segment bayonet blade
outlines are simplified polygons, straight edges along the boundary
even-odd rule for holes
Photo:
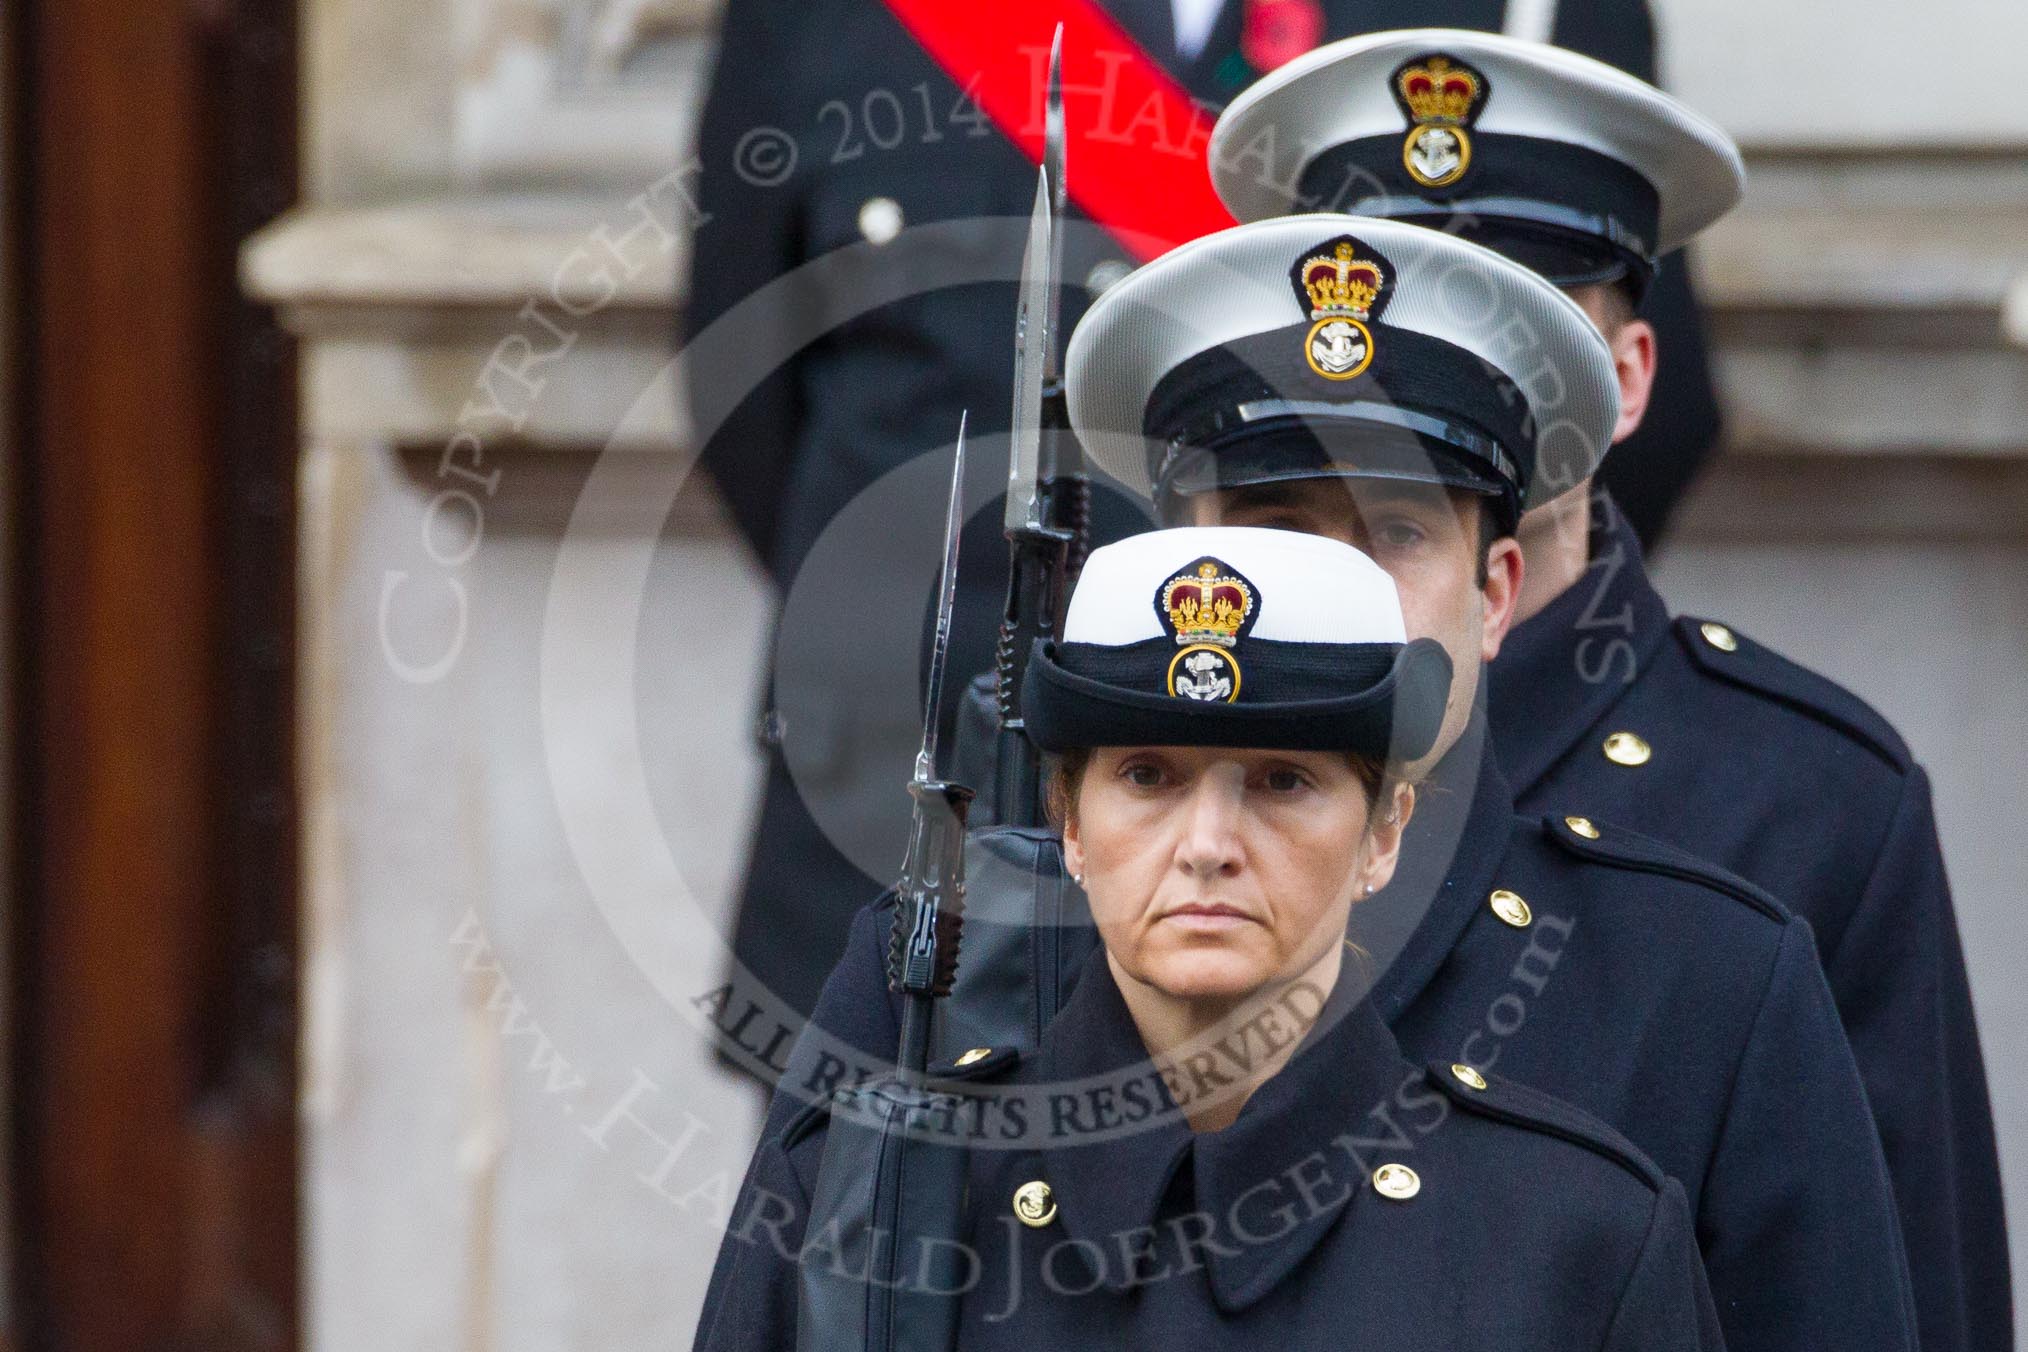
[[[1045,522],[1040,487],[1041,422],[1045,368],[1051,343],[1050,317],[1051,291],[1049,273],[1053,213],[1047,167],[1038,170],[1038,180],[1020,283],[1016,330],[1014,385],[1005,527],[1009,534],[1040,530]]]
[[[936,778],[935,764],[941,709],[941,697],[954,611],[960,537],[963,523],[963,487],[968,412],[961,415],[949,493],[935,629],[928,676],[927,708],[922,746],[915,763],[914,778],[919,783],[928,783]]]
[[[1068,207],[1066,161],[1067,128],[1062,91],[1063,24],[1057,24],[1050,57],[1046,111],[1044,164],[1052,194],[1051,238],[1048,273],[1048,343],[1044,360],[1045,379],[1053,381],[1061,377],[1060,314],[1064,233]]]

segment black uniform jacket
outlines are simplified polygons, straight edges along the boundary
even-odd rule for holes
[[[1908,1276],[1877,1135],[1808,927],[1756,887],[1670,847],[1596,820],[1517,816],[1494,756],[1474,754],[1475,730],[1422,786],[1394,883],[1354,909],[1353,936],[1376,960],[1375,1006],[1410,1056],[1493,1069],[1596,1115],[1624,1134],[1684,1188],[1729,1348],[1903,1349],[1916,1346]],[[863,910],[777,1091],[769,1122],[776,1132],[806,1100],[859,1073],[845,1048],[892,1059],[899,1016],[883,976],[888,910]]]
[[[866,575],[883,605],[926,610],[934,579],[920,578],[920,595],[885,599],[876,540],[846,541],[841,559],[821,549],[824,527],[882,474],[950,442],[968,409],[977,474],[966,501],[980,506],[966,535],[951,670],[960,677],[990,666],[1007,573],[998,509],[986,501],[1005,482],[996,435],[1009,426],[1017,270],[1036,181],[1033,167],[937,66],[879,0],[728,0],[720,62],[699,128],[698,224],[684,326],[692,339],[812,259],[838,265],[820,281],[770,292],[779,303],[741,310],[738,342],[699,345],[686,368],[693,418],[708,430],[704,461],[764,563],[786,588],[808,560]],[[790,632],[776,649],[771,728],[778,729],[734,944],[740,961],[798,1009],[809,1010],[857,905],[874,890],[863,871],[902,854],[909,804],[899,785],[920,730],[884,718],[885,703],[858,699],[839,659],[858,640],[851,626],[817,619]],[[1677,268],[1663,278],[1650,305],[1665,353],[1655,424],[1677,430],[1683,449],[1624,456],[1627,463],[1693,458],[1711,441],[1714,407],[1691,298]],[[1561,0],[1555,41],[1646,77],[1654,76],[1653,31],[1645,0]],[[1384,29],[1436,25],[1495,30],[1504,21],[1504,0],[1322,0],[1326,40]],[[1242,0],[1229,0],[1200,58],[1168,62],[1194,96],[1220,106],[1258,75],[1239,54]],[[1088,279],[1126,254],[1092,243],[1089,225],[1066,242],[1064,332],[1089,301]],[[837,312],[865,287],[993,275],[1010,280],[943,286],[841,321]],[[1170,0],[1103,0],[1149,52],[1162,53]],[[1122,500],[1099,494],[1099,543],[1145,525]],[[938,531],[941,505],[915,498],[897,507]],[[1067,115],[1089,126],[1098,98],[1070,91]],[[853,863],[817,822],[866,843]],[[769,374],[731,411],[724,392],[746,388],[757,365]],[[914,233],[913,226],[968,221],[958,236]],[[901,236],[870,247],[869,227],[901,224]],[[814,817],[805,794],[825,799]]]
[[[1336,991],[1308,1040],[1222,1132],[1193,1135],[1155,1069],[1099,951],[1031,1057],[1004,1057],[1020,1109],[984,1099],[977,1120],[992,1145],[971,1150],[964,1233],[974,1258],[950,1284],[963,1291],[957,1346],[968,1351],[1078,1348],[1435,1348],[1513,1352],[1722,1348],[1682,1189],[1615,1131],[1585,1113],[1495,1076],[1476,1091],[1444,1064],[1412,1067],[1371,1005]],[[720,1255],[695,1342],[700,1352],[756,1352],[794,1347],[799,1260],[827,1262],[806,1224],[828,1118],[819,1102],[772,1134],[757,1154]],[[1010,1204],[1018,1188],[1039,1180],[1049,1186],[1057,1215],[1039,1228],[1018,1221]],[[1419,1188],[1399,1201],[1376,1188],[1370,1176],[1390,1164],[1414,1170]]]
[[[1497,752],[1527,812],[1588,811],[1718,862],[1769,891],[1809,923],[1868,1094],[1898,1204],[1925,1349],[2005,1349],[2013,1345],[2008,1258],[1995,1139],[1975,1019],[1926,776],[1887,721],[1855,696],[1725,627],[1690,618],[1672,620],[1648,578],[1638,545],[1606,497],[1596,503],[1592,567],[1574,587],[1511,634],[1491,670],[1490,705]],[[1616,763],[1603,749],[1614,733],[1634,733],[1650,753],[1638,766]]]

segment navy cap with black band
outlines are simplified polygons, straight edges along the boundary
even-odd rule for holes
[[[1074,590],[1060,640],[1035,645],[1022,689],[1027,732],[1048,752],[1106,746],[1192,745],[1350,751],[1401,763],[1426,755],[1442,724],[1452,671],[1448,656],[1434,640],[1407,641],[1395,583],[1370,558],[1343,542],[1295,532],[1243,527],[1189,527],[1145,533],[1092,552]]]
[[[1403,479],[1481,494],[1507,532],[1522,513],[1588,477],[1605,454],[1618,413],[1618,386],[1610,351],[1582,310],[1543,278],[1487,249],[1411,224],[1314,213],[1281,218],[1207,235],[1144,266],[1101,296],[1071,337],[1065,369],[1071,422],[1094,465],[1155,499],[1300,478]]]
[[[1378,32],[1325,45],[1274,71],[1241,93],[1220,116],[1207,152],[1220,198],[1241,222],[1321,209],[1413,221],[1480,242],[1566,286],[1624,279],[1638,298],[1661,258],[1736,206],[1744,190],[1744,164],[1733,141],[1711,121],[1642,80],[1572,51],[1500,35],[1447,28]]]

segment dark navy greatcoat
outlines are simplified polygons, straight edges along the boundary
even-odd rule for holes
[[[1699,1352],[1723,1347],[1682,1189],[1613,1130],[1582,1112],[1494,1076],[1476,1090],[1444,1063],[1412,1067],[1370,1005],[1336,991],[1311,1037],[1221,1132],[1193,1135],[1153,1067],[1101,953],[1094,951],[1073,996],[1011,1078],[1027,1094],[1025,1111],[980,1113],[999,1146],[971,1151],[964,1234],[976,1261],[942,1289],[962,1289],[957,1346],[967,1352],[1084,1348],[1452,1350],[1456,1352]],[[723,1246],[695,1341],[698,1352],[771,1352],[796,1346],[797,1263],[826,1263],[822,1228],[806,1224],[829,1118],[819,1104],[772,1135],[757,1155]],[[1079,1144],[1100,1120],[1093,1103],[1142,1105],[1137,1129]],[[1020,1223],[1011,1208],[1016,1190],[1041,1181],[1057,1214],[1040,1227]],[[1419,1188],[1398,1200],[1369,1177],[1389,1164],[1413,1169]],[[1116,1123],[1135,1110],[1113,1106]]]
[[[1975,1019],[1926,776],[1887,721],[1857,697],[1725,627],[1670,615],[1647,577],[1638,545],[1605,495],[1595,501],[1592,568],[1574,586],[1508,637],[1489,679],[1491,721],[1498,757],[1525,812],[1588,812],[1708,858],[1769,891],[1809,924],[1866,1088],[1897,1198],[1925,1349],[2001,1352],[2013,1345],[2008,1256],[1995,1139]],[[1632,755],[1616,741],[1624,765],[1607,756],[1606,739],[1625,732],[1641,739]]]
[[[1518,816],[1493,755],[1475,756],[1470,736],[1423,785],[1394,884],[1354,909],[1353,936],[1378,964],[1373,1003],[1413,1060],[1459,1061],[1498,1072],[1596,1115],[1624,1134],[1685,1189],[1728,1348],[1738,1352],[1915,1348],[1914,1318],[1900,1233],[1867,1103],[1807,926],[1754,886],[1669,847],[1605,824]],[[805,1101],[854,1074],[838,1043],[891,1059],[899,1023],[882,971],[889,911],[871,908],[861,915],[769,1111],[772,1136]],[[1495,891],[1518,896],[1529,908],[1524,924],[1510,901]]]
[[[1005,480],[986,463],[1009,422],[1016,292],[1012,281],[946,286],[835,324],[829,316],[857,287],[896,277],[1016,275],[1036,184],[1034,165],[973,106],[880,0],[727,0],[719,64],[700,123],[694,261],[683,321],[689,337],[709,329],[753,294],[818,258],[844,265],[825,282],[759,316],[724,356],[730,373],[693,353],[687,367],[691,408],[700,425],[719,427],[703,448],[704,463],[765,567],[787,588],[835,515],[884,473],[950,441],[967,409],[980,474],[968,501],[979,507],[966,535],[951,667],[959,679],[990,666],[1007,573],[998,509],[983,500]],[[858,905],[892,878],[869,879],[820,829],[803,794],[825,795],[828,821],[868,842],[860,862],[901,856],[910,804],[900,785],[918,733],[891,726],[839,679],[836,629],[812,626],[778,649],[769,769],[734,942],[740,964],[798,1010],[809,1011]],[[1715,437],[1715,410],[1694,304],[1681,267],[1669,266],[1648,302],[1667,354],[1648,436],[1658,444],[1610,461],[1607,473],[1694,464]],[[1257,76],[1240,53],[1243,0],[1229,0],[1197,59],[1174,57],[1166,0],[1099,0],[1149,52],[1172,46],[1170,67],[1190,93],[1215,108]],[[1651,80],[1655,73],[1654,31],[1646,0],[1561,0],[1553,40]],[[1379,30],[1430,25],[1499,29],[1506,0],[1320,0],[1326,41]],[[1088,280],[1124,257],[1075,232],[1067,239],[1062,323],[1074,323],[1089,300]],[[962,242],[905,233],[876,249],[866,247],[871,223],[971,222]],[[1141,527],[1140,514],[1102,493],[1097,534],[1110,538]],[[764,382],[733,411],[723,392],[749,382],[755,362],[770,366]],[[1066,113],[1073,121],[1098,117],[1096,96],[1071,92]],[[940,530],[940,504],[910,502],[932,535]],[[929,607],[932,578],[906,604]]]

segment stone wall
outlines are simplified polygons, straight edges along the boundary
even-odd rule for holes
[[[2028,11],[2015,0],[1939,0],[1915,6],[1896,0],[1814,0],[1772,5],[1753,0],[1652,0],[1664,46],[1664,75],[1671,87],[1753,147],[1848,148],[1862,146],[2028,147],[2028,106],[2017,77],[2018,57],[2028,39]]]
[[[304,1271],[309,1342],[317,1352],[664,1348],[687,1345],[717,1236],[713,1220],[743,1170],[761,1104],[757,1091],[718,1070],[691,1003],[719,981],[716,946],[696,939],[722,923],[756,787],[750,728],[771,601],[708,497],[688,493],[648,520],[619,507],[573,515],[589,473],[681,476],[682,413],[665,378],[685,243],[682,162],[712,41],[713,6],[686,0],[312,0],[304,19],[310,205],[254,244],[244,264],[249,289],[280,302],[304,341],[302,767],[305,806]],[[638,700],[610,700],[544,667],[551,585],[565,553],[596,575],[642,563]],[[627,745],[641,748],[652,842],[636,840],[611,800],[611,765]],[[708,663],[684,609],[701,603],[714,615]]]

